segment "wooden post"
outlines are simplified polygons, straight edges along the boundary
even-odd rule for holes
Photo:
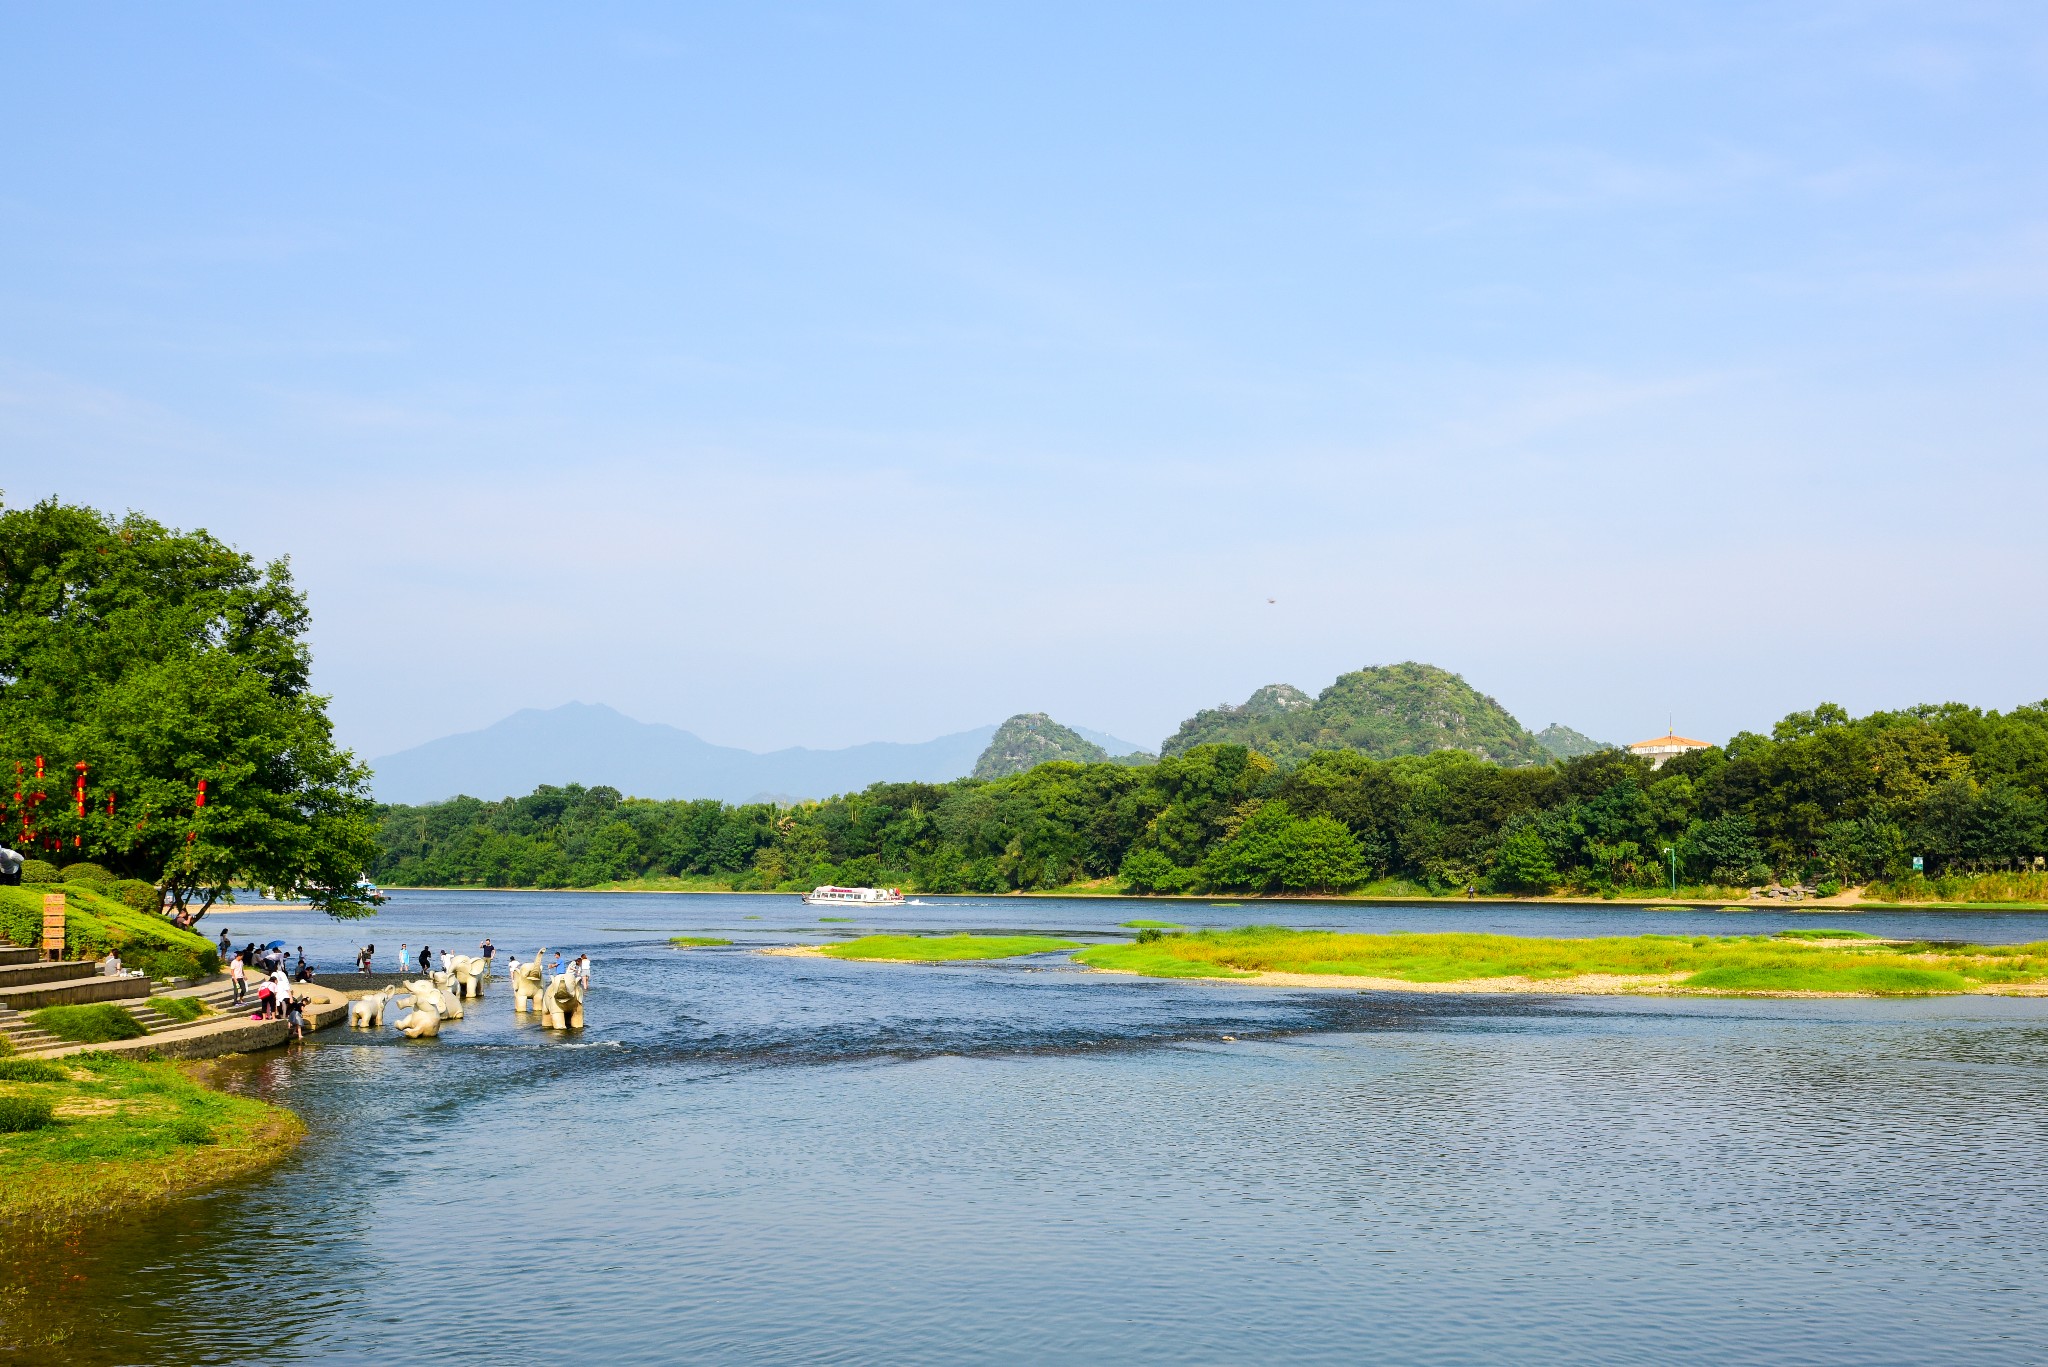
[[[67,895],[60,892],[43,894],[43,948],[46,959],[61,960],[65,953]]]

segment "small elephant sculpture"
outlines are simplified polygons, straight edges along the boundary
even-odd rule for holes
[[[458,995],[467,999],[478,999],[483,993],[482,981],[486,974],[487,964],[479,957],[458,954],[448,956],[447,967]]]
[[[583,1029],[583,1006],[584,992],[579,978],[574,973],[566,972],[552,977],[542,995],[540,1009],[543,1026],[556,1029]]]
[[[456,994],[434,978],[407,981],[404,989],[413,996],[416,1002],[423,1001],[431,1004],[443,1019],[458,1020],[463,1019],[463,1010]]]
[[[397,988],[388,988],[351,1000],[348,1005],[348,1022],[351,1028],[382,1028],[384,1007],[400,993]]]
[[[395,1028],[407,1037],[414,1039],[437,1036],[443,1019],[431,998],[415,995],[412,1009],[404,1016],[395,1020]]]
[[[543,947],[532,961],[523,963],[515,958],[510,961],[509,969],[514,997],[515,1012],[522,1014],[530,1010],[542,1010],[541,1000],[545,985],[545,969],[542,961],[546,952]]]

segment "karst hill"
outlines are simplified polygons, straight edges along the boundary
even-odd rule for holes
[[[1288,765],[1320,750],[1348,749],[1382,759],[1455,748],[1503,764],[1546,763],[1554,753],[1492,698],[1473,689],[1461,676],[1432,665],[1406,662],[1346,672],[1314,698],[1289,684],[1274,684],[1258,689],[1244,704],[1203,710],[1188,720],[1163,744],[1162,753],[1172,757],[1204,743],[1237,743]]]

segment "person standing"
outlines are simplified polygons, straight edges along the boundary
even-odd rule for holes
[[[491,976],[492,965],[495,949],[493,941],[487,936],[480,943],[479,947],[484,964],[484,976],[487,978]]]
[[[223,963],[232,956],[232,945],[227,931],[224,926],[219,935],[218,952]]]
[[[396,971],[402,974],[408,967],[408,951],[406,943],[402,942],[397,955],[397,962]]]
[[[418,964],[419,972],[424,976],[429,975],[431,958],[430,947],[423,943],[422,948],[418,955]]]
[[[238,953],[232,956],[228,968],[228,972],[232,985],[232,1005],[239,1006],[243,1001],[246,990],[246,971],[243,956]]]
[[[579,989],[587,992],[590,982],[590,963],[587,953],[579,954],[572,967],[575,974]]]

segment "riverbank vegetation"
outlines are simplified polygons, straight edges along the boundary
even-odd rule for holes
[[[898,886],[940,894],[1076,889],[1144,894],[1278,893],[1675,895],[1738,899],[1759,884],[1800,881],[1827,890],[1877,880],[1900,901],[1967,885],[2027,901],[2048,901],[2048,876],[2026,872],[2048,847],[2048,703],[2001,714],[1949,704],[1854,718],[1830,704],[1787,717],[1771,730],[1675,757],[1659,769],[1623,751],[1605,750],[1543,764],[1498,765],[1457,749],[1378,760],[1347,749],[1314,750],[1284,764],[1237,744],[1199,744],[1150,766],[1051,763],[993,781],[878,784],[861,793],[795,806],[630,800],[611,788],[545,787],[526,797],[380,808],[378,880],[393,885],[593,887],[633,878],[695,880],[735,889],[803,890],[819,884]],[[1930,876],[1913,878],[1916,854]]]
[[[680,948],[720,947],[730,946],[733,942],[726,937],[679,935],[670,937],[669,942],[672,946]]]
[[[1001,959],[1078,948],[1076,941],[1033,935],[1002,936],[962,934],[947,936],[874,935],[822,948],[820,952],[830,958],[915,962],[944,962]]]
[[[17,887],[0,886],[0,936],[18,946],[34,947],[40,944],[43,894],[59,890],[66,894],[66,954],[74,958],[102,958],[109,950],[116,951],[125,967],[142,971],[154,978],[190,977],[211,974],[220,968],[217,946],[198,933],[182,930],[154,911],[137,909],[107,895],[104,889],[89,883],[60,883]]]
[[[1523,979],[1538,984],[1595,975],[1640,980],[1638,988],[1693,992],[1925,995],[2048,985],[2048,943],[2013,946],[1895,943],[1856,935],[1816,939],[1821,932],[1798,932],[1772,936],[1664,936],[1555,939],[1462,933],[1377,935],[1303,931],[1266,926],[1148,937],[1140,943],[1092,947],[1074,957],[1089,967],[1159,977],[1244,977],[1262,973],[1390,979],[1421,984]]]
[[[126,1213],[227,1182],[278,1160],[298,1142],[304,1127],[288,1110],[204,1087],[205,1065],[181,1065],[88,1053],[52,1061],[17,1061],[10,1072],[0,1073],[0,1097],[49,1112],[48,1124],[0,1135],[0,1227],[13,1235],[56,1233],[105,1212]]]

